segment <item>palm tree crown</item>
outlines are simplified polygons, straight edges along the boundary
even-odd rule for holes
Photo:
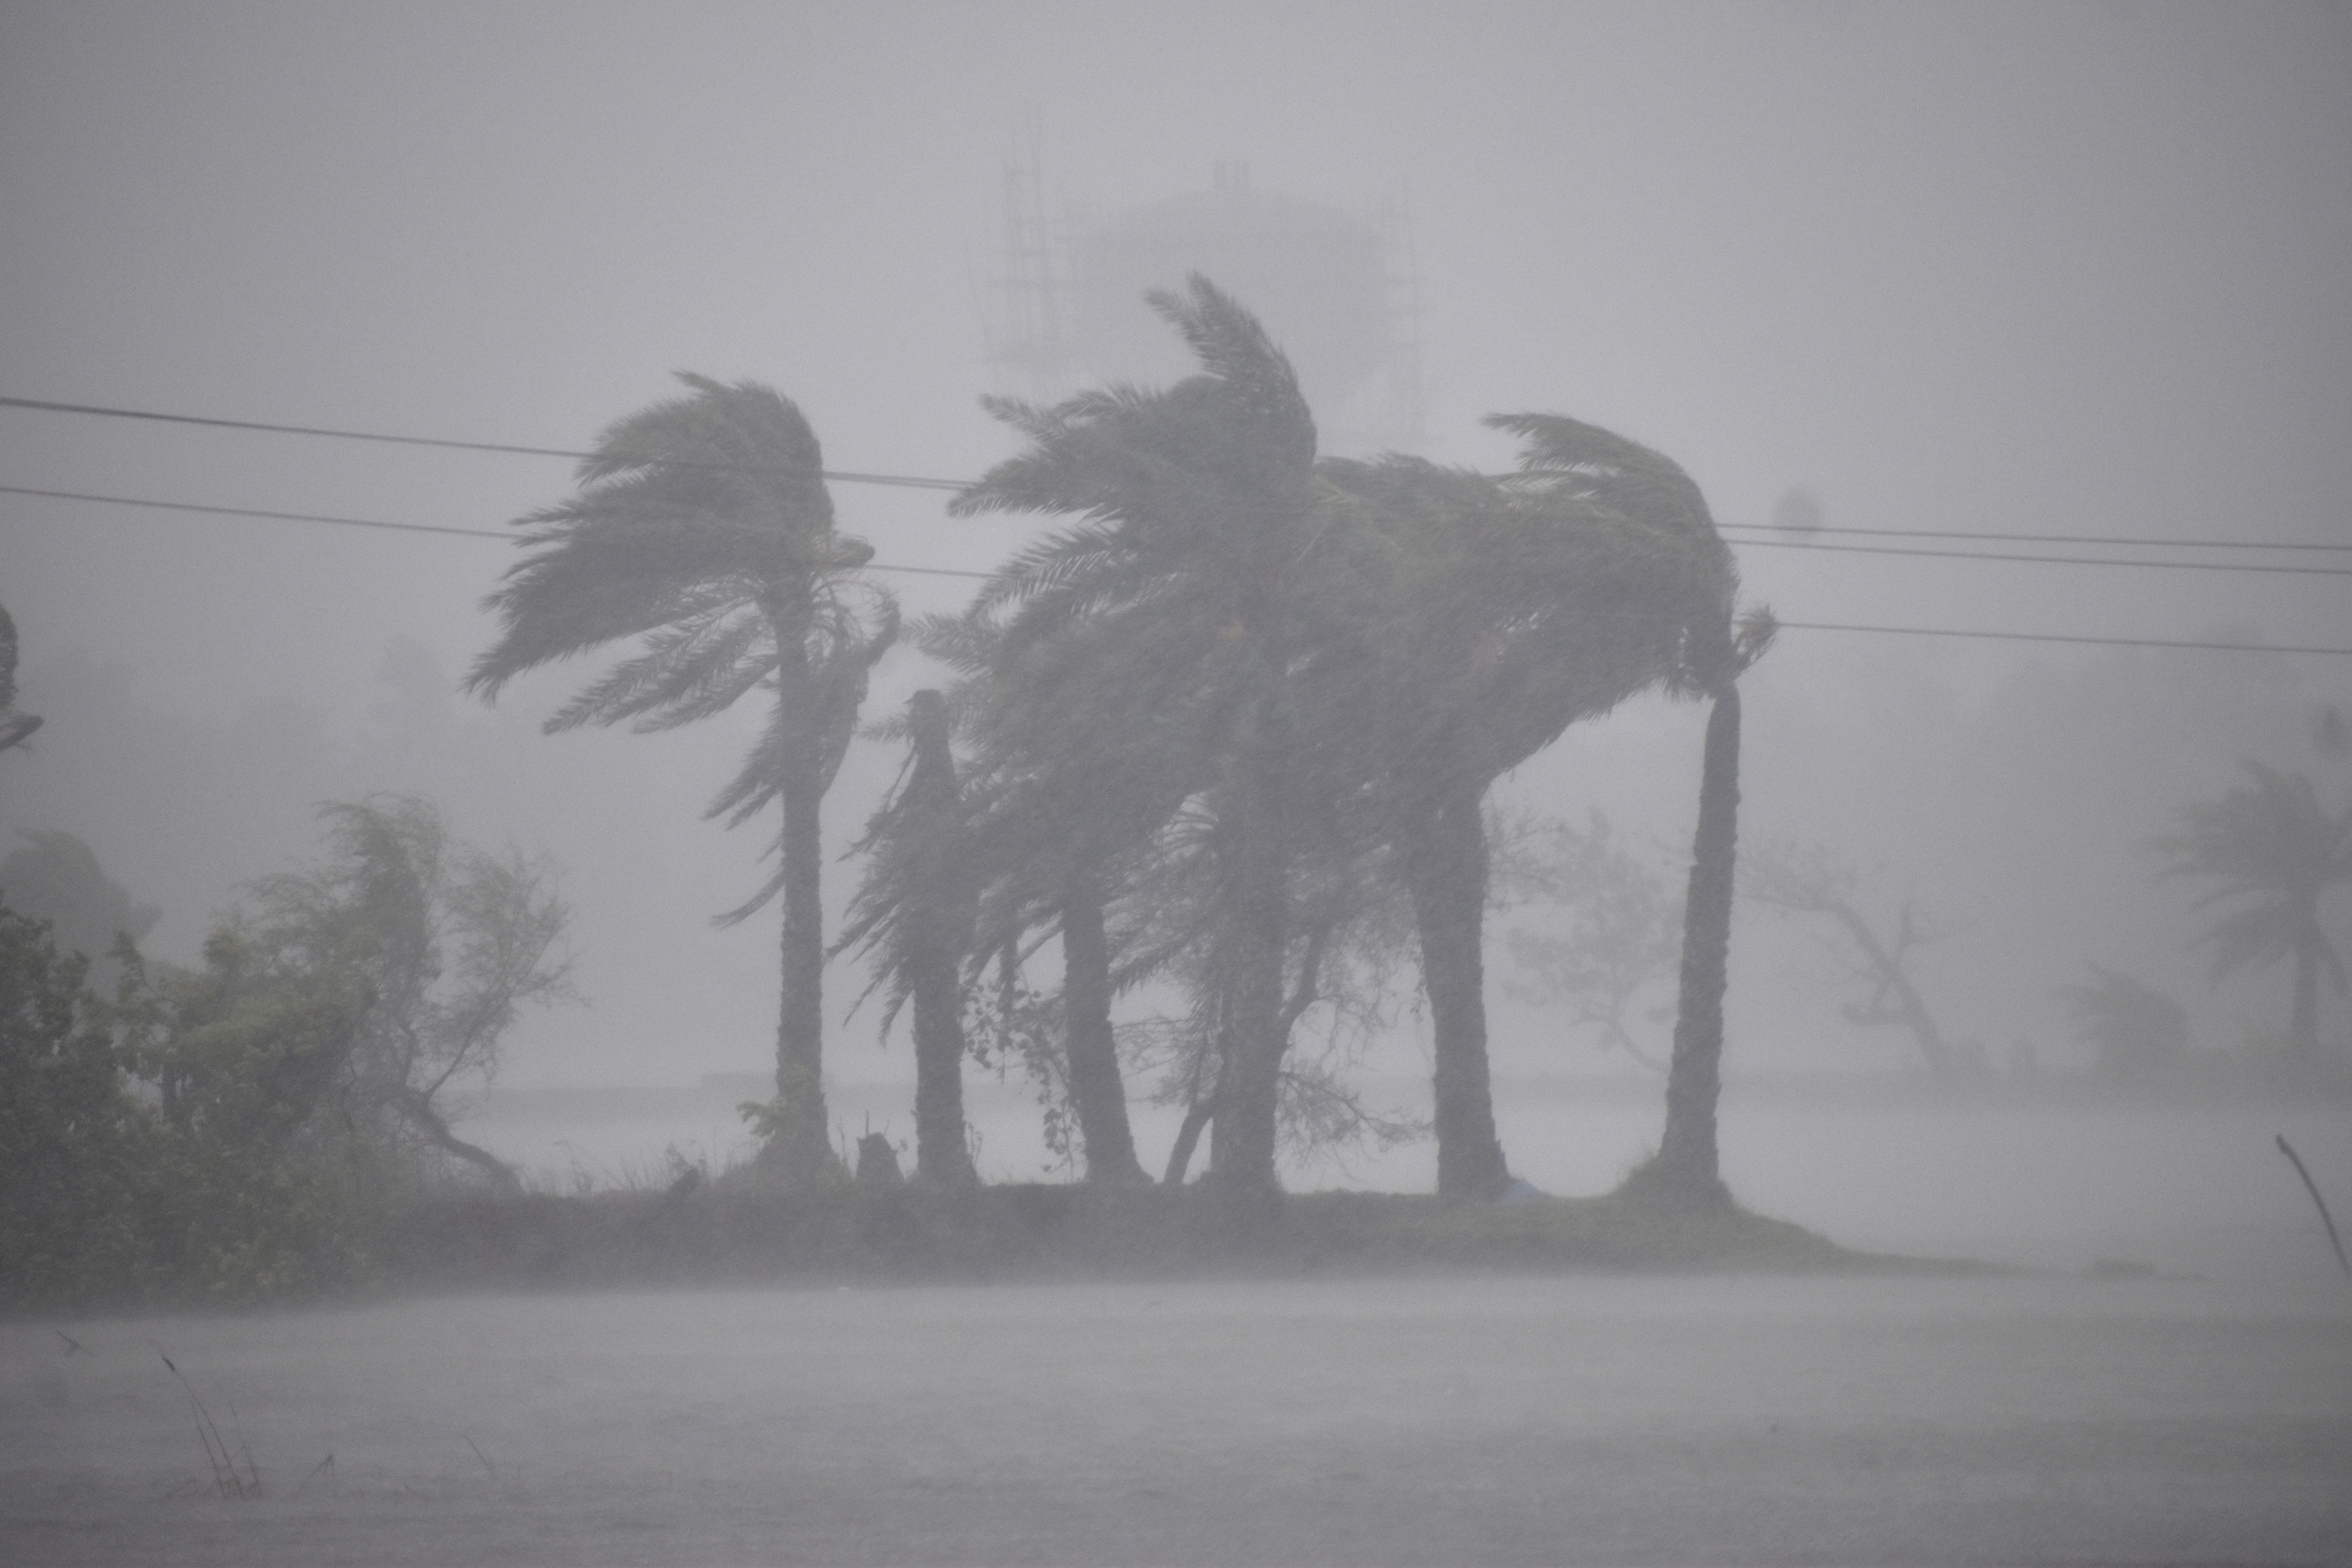
[[[578,468],[576,495],[520,520],[527,555],[485,603],[498,616],[502,634],[469,671],[464,689],[491,701],[516,675],[620,641],[638,646],[546,721],[548,731],[626,721],[641,732],[672,729],[719,712],[758,687],[775,694],[767,729],[736,775],[705,814],[738,826],[780,800],[783,816],[776,870],[757,894],[722,920],[740,920],[782,892],[784,995],[779,1035],[779,1146],[789,1169],[806,1175],[830,1160],[819,1070],[823,961],[817,805],[842,763],[871,666],[897,635],[896,602],[857,574],[872,549],[836,531],[816,438],[798,407],[767,386],[680,374],[690,394],[649,406],[608,427]]]
[[[2322,804],[2309,777],[2245,762],[2251,778],[2216,799],[2193,803],[2181,811],[2179,829],[2148,841],[2150,848],[2167,859],[2166,875],[2209,879],[2216,884],[2196,902],[2198,909],[2230,900],[2239,905],[2218,918],[2198,940],[2212,951],[2211,974],[2216,981],[2245,967],[2266,968],[2288,959],[2294,966],[2291,1039],[2296,1054],[2307,1060],[2317,1054],[2316,984],[2323,973],[2340,995],[2347,988],[2347,967],[2321,922],[2322,900],[2329,887],[2352,881],[2352,805],[2333,814]]]

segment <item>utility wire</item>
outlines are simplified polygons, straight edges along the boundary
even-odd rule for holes
[[[580,459],[597,455],[580,450],[241,420],[0,395],[0,406],[38,411],[409,446]],[[2352,544],[2278,542],[2120,538],[2079,534],[1937,531],[1824,526],[1812,531],[1840,535],[2137,548],[2278,551],[2352,552]],[[938,478],[827,470],[822,476],[829,481],[954,491],[968,488],[967,481]],[[765,468],[667,458],[676,465],[743,472],[774,472]],[[1861,549],[1856,546],[1814,546],[1799,540],[1757,541],[1748,542],[1810,548]],[[1775,527],[1769,524],[1722,523],[1721,529],[1751,532]],[[2056,563],[2074,563],[2054,558],[1986,555],[1981,559],[2052,559]]]
[[[446,535],[516,543],[519,536],[510,532],[453,526],[410,523],[333,515],[211,505],[0,484],[0,493],[218,516],[304,522],[386,531]],[[939,575],[986,580],[992,574],[981,571],[868,563],[876,569],[912,574]]]
[[[2121,537],[2102,535],[1922,530],[1843,526],[1822,526],[1804,531],[1809,533],[1915,539],[2089,545],[2106,547],[2352,552],[2352,543],[2194,540],[2156,537]],[[1717,522],[1718,530],[1743,531],[1769,531],[1788,535],[1791,531],[1769,523]],[[1807,538],[1785,538],[1783,542],[1807,548]]]
[[[1745,547],[1777,548],[1843,553],[1856,553],[1966,561],[2268,574],[2305,576],[2352,576],[2352,567],[2314,566],[2230,562],[2200,562],[1956,550],[1921,549],[1887,545],[1811,543],[1795,541],[1747,539],[1736,542]]]
[[[2173,639],[2129,638],[2073,635],[1783,621],[1779,625],[1791,630],[1939,637],[1989,640],[2259,653],[2290,653],[2352,658],[2352,647],[2252,644]],[[0,493],[221,516],[249,518],[513,542],[516,535],[489,530],[398,522],[322,514],[226,507],[0,484]],[[986,580],[995,574],[977,570],[915,566],[872,561],[867,569],[898,574]]]
[[[41,411],[368,442],[505,454],[583,459],[604,455],[579,450],[238,420],[5,396],[0,396],[0,405]],[[950,490],[967,488],[961,480],[828,470],[821,474],[827,481]],[[773,473],[782,471],[767,468],[667,458],[648,460],[673,466],[751,473]]]
[[[2229,572],[2297,576],[2352,576],[2352,567],[2281,565],[2263,563],[2183,562],[1924,549],[1873,545],[1817,544],[1781,540],[1747,540],[1740,542],[1756,547],[1990,563]],[[509,538],[513,536],[487,531],[323,515],[221,507],[0,484],[3,493],[221,515],[246,516],[386,530]],[[952,483],[908,479],[908,483]],[[900,568],[908,571],[934,569]]]
[[[2249,644],[2181,639],[2136,638],[2057,634],[2039,634],[1982,630],[1780,621],[1779,627],[1793,630],[1931,637],[2003,641],[2235,652],[2352,657],[2352,647]]]

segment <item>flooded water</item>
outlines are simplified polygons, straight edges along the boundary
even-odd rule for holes
[[[2352,1286],[2160,1279],[1569,1278],[1553,1279],[793,1290],[417,1300],[356,1310],[0,1326],[0,1560],[62,1563],[2341,1563],[2352,1559]],[[216,1497],[185,1392],[161,1363],[166,1351],[262,1480],[258,1498]]]

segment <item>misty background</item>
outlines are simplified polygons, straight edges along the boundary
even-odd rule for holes
[[[1383,218],[1410,242],[1422,455],[1493,469],[1512,454],[1479,416],[1532,408],[1604,423],[1682,462],[1726,525],[1762,524],[1801,485],[1832,527],[2351,544],[2352,14],[2342,6],[1465,5],[135,6],[11,4],[0,17],[0,395],[569,449],[694,372],[772,382],[809,413],[832,468],[965,479],[1013,448],[977,396],[1029,389],[991,353],[1008,166],[1031,170],[1056,222],[1199,194],[1236,163],[1255,188]],[[492,633],[478,603],[517,552],[496,541],[129,509],[0,494],[0,594],[22,636],[19,706],[47,721],[31,749],[0,756],[0,828],[70,831],[159,920],[146,950],[184,963],[242,882],[316,851],[315,805],[388,789],[431,794],[463,837],[549,852],[563,868],[583,1006],[527,1016],[483,1119],[530,1162],[650,1160],[669,1140],[716,1140],[774,1060],[774,916],[712,930],[760,882],[765,836],[699,820],[751,737],[749,711],[666,736],[538,732],[578,672],[526,678],[489,710],[454,690]],[[2352,759],[2325,744],[2328,711],[2352,716],[2352,658],[1805,630],[1806,623],[2337,647],[2352,644],[2344,576],[1875,557],[1735,530],[1748,594],[1796,625],[1747,679],[1743,839],[1821,842],[1857,868],[1856,904],[1884,921],[1912,900],[1950,929],[1912,967],[1943,1028],[2006,1075],[2088,1063],[2053,991],[2095,961],[2151,982],[2190,1008],[2197,1047],[2222,1051],[2284,1018],[2280,973],[2204,984],[2189,884],[2160,882],[2143,841],[2257,760],[2312,775],[2330,805],[2352,794]],[[1826,1146],[1786,1097],[1920,1072],[1908,1039],[1841,1016],[1854,994],[1820,924],[1742,904],[1729,994],[1726,1174],[1745,1199],[1856,1241],[1901,1239],[1890,1196],[1952,1211],[1907,1233],[1959,1236],[2089,1170],[2140,1209],[2075,1215],[2084,1230],[2242,1218],[2277,1191],[2280,1225],[2308,1219],[2266,1141],[2289,1125],[2335,1191],[2352,1187],[2344,1109],[2153,1109],[2084,1144],[2047,1110],[1873,1100]],[[0,410],[0,484],[492,531],[570,489],[562,461]],[[1504,989],[1517,910],[1489,921],[1498,1110],[1513,1165],[1552,1191],[1605,1185],[1654,1133],[1655,1079]],[[1501,786],[1508,807],[1582,822],[1593,808],[1676,879],[1688,841],[1703,709],[1647,697],[1575,731]],[[841,522],[889,566],[985,572],[1026,537],[1021,520],[948,520],[942,492],[836,485]],[[911,1050],[846,1008],[863,981],[835,968],[825,1050],[838,1112],[910,1131]],[[845,849],[899,768],[898,746],[860,742],[825,805],[829,839]],[[582,1092],[699,1085],[745,1074],[635,1132]],[[1427,1089],[1412,1019],[1365,1067],[1402,1098]],[[881,665],[866,714],[883,716],[940,672],[906,648]],[[1427,1145],[1311,1179],[1426,1185]],[[887,573],[910,614],[961,605],[969,580]],[[1034,1174],[1013,1110],[974,1102],[1009,1173]],[[1598,1079],[1603,1112],[1575,1111],[1560,1079]],[[2323,995],[2322,1034],[2347,1035],[2344,999]]]

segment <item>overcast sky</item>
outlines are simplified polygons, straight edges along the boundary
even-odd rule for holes
[[[1511,453],[1475,422],[1491,410],[1550,409],[1604,423],[1675,456],[1728,522],[1759,522],[1801,481],[1839,526],[2352,543],[2352,14],[2344,5],[47,5],[5,0],[0,30],[0,395],[568,448],[668,389],[673,369],[768,380],[804,405],[835,468],[963,478],[1012,448],[978,408],[999,174],[1027,125],[1054,191],[1103,212],[1206,186],[1216,160],[1247,160],[1255,184],[1351,209],[1387,201],[1412,215],[1433,457],[1496,466]],[[774,1016],[771,932],[701,929],[756,880],[758,839],[697,822],[745,727],[697,736],[529,738],[572,676],[519,682],[494,715],[441,696],[491,635],[478,605],[510,553],[497,542],[156,513],[0,495],[0,593],[25,640],[24,705],[50,720],[36,753],[0,758],[0,819],[81,832],[139,897],[167,905],[158,942],[184,956],[234,885],[302,847],[315,792],[431,786],[472,835],[546,845],[571,867],[593,1013],[529,1037],[518,1069],[625,1079],[763,1065]],[[1791,621],[2352,645],[2347,579],[1888,561],[1758,546],[1741,552],[1750,591]],[[564,464],[0,411],[0,483],[487,529],[565,493]],[[1819,832],[1798,798],[1865,816],[1888,791],[1840,760],[1923,689],[1959,701],[2092,668],[2096,652],[1792,631],[1769,668],[1810,739],[1774,752],[1772,706],[1757,700],[1756,817]],[[1575,776],[1669,832],[1695,785],[1696,714],[1648,703],[1532,772],[1542,802],[1580,816]],[[841,488],[842,521],[897,565],[988,567],[1026,525],[947,521],[934,494]],[[2241,742],[2194,721],[2181,736],[2180,791],[2225,782]],[[896,763],[880,750],[851,765],[828,822],[845,842]],[[2352,659],[2283,663],[2288,708],[2344,694]],[[186,757],[243,747],[256,772],[174,778]],[[1916,871],[1939,847],[1899,842],[1896,811],[1867,848]],[[911,608],[951,606],[954,579],[902,577]],[[910,653],[885,668],[878,704],[925,679]]]

